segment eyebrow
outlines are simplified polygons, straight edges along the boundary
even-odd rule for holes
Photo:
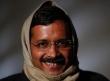
[[[49,41],[45,39],[41,39],[39,41],[38,39],[35,43],[41,42],[45,42]]]
[[[41,39],[39,40],[38,40],[34,43],[43,42],[51,42],[49,40],[45,39]],[[55,41],[56,42],[66,40],[72,40],[67,38],[66,38],[62,38]]]

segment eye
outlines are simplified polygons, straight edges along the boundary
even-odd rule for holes
[[[59,47],[64,48],[70,46],[70,45],[69,41],[60,41],[57,43]]]
[[[41,48],[47,48],[49,43],[45,41],[43,41],[38,43],[37,42],[36,47]]]

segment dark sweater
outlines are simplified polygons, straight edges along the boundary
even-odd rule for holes
[[[78,81],[109,81],[109,80],[100,74],[93,72],[88,71],[84,71],[80,70],[80,74],[77,80]],[[23,71],[22,73],[16,74],[5,78],[0,80],[1,81],[29,81],[25,74],[24,73]]]

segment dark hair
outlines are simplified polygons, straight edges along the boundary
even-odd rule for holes
[[[33,17],[31,24],[31,28],[32,28],[36,25],[48,25],[52,23],[56,20],[62,20],[65,24],[67,28],[68,33],[69,31],[69,37],[70,35],[72,39],[72,35],[73,35],[75,46],[75,50],[77,54],[78,45],[78,41],[77,37],[76,32],[70,18],[69,17],[63,10],[55,5],[54,2],[50,1],[46,1],[46,2],[42,4],[40,8],[36,11]]]
[[[35,13],[32,20],[31,27],[34,27],[36,25],[47,25],[52,23],[56,20],[64,20],[62,21],[67,22],[68,21],[68,17],[64,11],[54,5],[52,5],[52,1],[48,1],[44,3]]]
[[[65,24],[67,29],[68,35],[69,37],[71,35],[72,37],[72,32],[70,31],[72,31],[70,27],[70,19],[68,15],[67,17],[67,14],[61,9],[54,4],[54,2],[50,1],[46,1],[46,2],[42,4],[40,8],[36,11],[33,17],[31,24],[31,28],[32,28],[36,25],[48,25],[52,23],[56,20],[62,20]]]

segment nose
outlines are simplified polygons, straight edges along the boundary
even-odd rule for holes
[[[58,56],[59,52],[58,54],[58,48],[53,44],[52,43],[48,51],[48,57],[54,58]]]

